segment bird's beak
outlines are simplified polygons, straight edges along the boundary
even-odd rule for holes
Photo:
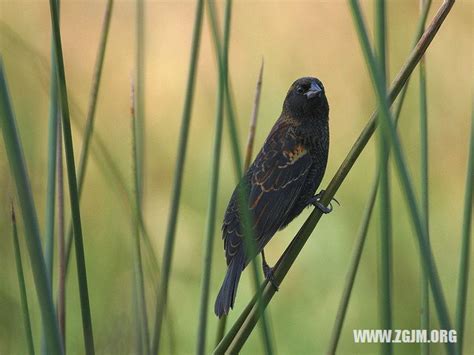
[[[322,90],[320,86],[315,82],[313,81],[310,88],[305,94],[309,100],[317,96],[321,96]]]

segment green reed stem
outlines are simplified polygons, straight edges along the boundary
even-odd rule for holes
[[[230,7],[227,3],[224,27],[224,39],[223,52],[217,52],[218,72],[218,82],[216,106],[215,133],[213,148],[211,171],[209,201],[206,225],[203,264],[203,278],[201,286],[201,300],[200,313],[198,327],[198,333],[197,354],[202,355],[206,353],[206,341],[209,301],[212,257],[212,249],[214,240],[217,204],[217,198],[219,179],[219,174],[223,125],[224,94],[227,83],[228,67],[228,50],[231,14]],[[212,7],[211,1],[208,1],[208,5]]]
[[[86,119],[86,124],[83,135],[83,145],[82,145],[78,172],[77,174],[79,199],[81,199],[88,161],[90,144],[92,136],[95,119],[95,114],[98,100],[98,96],[101,80],[104,60],[107,41],[109,32],[114,0],[108,0],[106,5],[102,27],[100,40],[94,70],[89,97],[89,104]],[[70,222],[67,234],[66,259],[66,270],[68,270],[70,255],[72,247],[73,231],[73,227]]]
[[[26,237],[26,241],[29,253],[41,315],[43,328],[45,331],[46,341],[50,354],[63,354],[56,318],[54,306],[43,254],[39,226],[25,161],[13,111],[10,100],[3,65],[3,61],[0,56],[0,128],[2,132],[6,151],[12,175],[14,179],[17,191],[19,204],[21,208]]]
[[[456,314],[456,321],[455,323],[457,331],[457,345],[458,353],[462,354],[467,303],[467,299],[469,275],[470,250],[472,234],[471,232],[472,228],[473,191],[474,179],[473,180],[474,172],[474,99],[473,101],[473,107],[471,115],[471,130],[469,147],[466,182],[465,193],[462,231],[459,269]]]
[[[89,298],[85,258],[80,210],[79,205],[78,187],[76,177],[73,142],[72,138],[68,99],[61,40],[59,21],[58,6],[54,0],[50,0],[51,19],[56,52],[56,57],[58,72],[58,85],[61,103],[64,142],[66,157],[70,199],[71,208],[71,212],[73,223],[74,236],[76,251],[76,257],[80,297],[84,339],[86,354],[90,355],[95,353]]]
[[[426,233],[428,245],[430,245],[429,230],[429,193],[428,189],[429,183],[428,158],[428,128],[427,105],[427,92],[425,62],[425,57],[423,56],[420,61],[419,70],[419,92],[420,114],[420,145],[421,197],[421,212]],[[429,276],[421,265],[420,290],[420,329],[430,330],[429,292]],[[421,343],[420,347],[422,355],[428,355],[430,352],[429,343]],[[420,0],[420,6],[422,10],[426,3],[431,1]]]
[[[59,114],[59,108],[57,74],[57,67],[54,43],[54,39],[51,37],[51,62],[49,104],[48,135],[48,165],[45,218],[45,261],[50,283],[50,288],[52,288],[53,278],[54,246],[55,203],[56,181],[56,156]],[[59,11],[59,0],[57,0],[58,9]]]
[[[139,137],[137,130],[139,125],[135,110],[136,100],[133,85],[132,88],[131,112],[132,120],[131,124],[132,132],[132,162],[133,190],[135,201],[133,209],[135,211],[133,220],[134,232],[134,243],[133,247],[134,253],[134,275],[138,310],[137,316],[140,327],[140,336],[142,344],[143,354],[149,354],[150,349],[150,345],[148,323],[144,282],[144,275],[142,259],[139,216],[142,216],[140,197],[140,174],[138,162],[139,153],[137,148],[137,140]]]
[[[380,202],[379,206],[380,220],[380,237],[379,270],[379,299],[381,326],[382,329],[392,329],[392,274],[391,227],[391,213],[390,190],[388,158],[389,148],[388,143],[384,138],[380,131],[378,135],[377,163],[379,172]],[[386,97],[387,68],[386,45],[386,8],[384,0],[376,0],[375,23],[375,44],[378,68],[379,71],[380,85],[383,89],[383,97]],[[381,352],[384,354],[392,354],[393,350],[392,343],[381,343]],[[379,113],[378,120],[386,119],[383,116],[386,111],[379,106]]]
[[[137,192],[140,205],[142,204],[143,194],[144,173],[145,151],[145,66],[145,7],[144,0],[136,0],[136,22],[135,20],[136,31],[135,35],[136,39],[135,64],[135,107],[136,125],[135,129],[136,133],[136,162],[137,166],[136,170],[138,175],[138,188]]]
[[[57,148],[56,157],[57,161],[56,165],[57,169],[57,216],[58,254],[58,280],[57,303],[57,315],[64,351],[66,351],[66,345],[65,332],[66,326],[65,322],[66,316],[66,303],[65,296],[66,290],[65,286],[66,280],[65,240],[64,211],[65,210],[64,201],[64,182],[63,159],[62,130],[61,120],[58,120],[58,127],[57,132],[58,136],[57,141]]]
[[[186,151],[194,90],[195,84],[197,63],[200,44],[204,2],[203,0],[198,0],[195,17],[190,61],[187,85],[183,111],[181,128],[178,149],[178,153],[171,200],[170,212],[165,240],[161,278],[158,290],[154,332],[152,343],[152,355],[158,352],[160,340],[163,317],[165,312],[168,293],[168,287],[171,269],[172,258],[180,199]]]
[[[264,65],[264,61],[262,57],[261,65],[257,81],[254,100],[254,103],[250,120],[249,130],[247,142],[246,152],[244,166],[244,172],[248,169],[252,160],[252,156],[255,137],[257,122],[258,114],[260,103],[263,75]]]
[[[20,298],[23,318],[25,330],[25,335],[27,342],[29,355],[34,355],[34,348],[28,304],[25,282],[23,268],[22,264],[20,247],[19,242],[16,219],[14,207],[12,202],[11,208],[11,212],[12,232],[14,248],[16,264],[17,268],[17,275],[19,284],[20,294]]]

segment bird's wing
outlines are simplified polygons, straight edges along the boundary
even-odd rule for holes
[[[273,130],[257,156],[246,177],[249,185],[249,206],[253,220],[254,232],[257,244],[257,251],[261,251],[265,245],[284,222],[299,196],[312,163],[312,159],[295,130],[291,127],[281,125]],[[237,210],[237,192],[235,191],[227,210],[223,228],[224,232],[226,254],[228,262],[241,247],[243,240]]]

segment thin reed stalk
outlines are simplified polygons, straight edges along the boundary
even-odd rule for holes
[[[413,71],[420,58],[424,53],[430,44],[453,5],[453,1],[445,1],[440,7],[429,26],[420,39],[402,67],[399,73],[394,80],[388,95],[388,103],[392,104]],[[368,123],[354,144],[347,156],[329,184],[322,198],[321,202],[327,205],[331,200],[338,189],[345,179],[347,175],[370,139],[376,128],[376,120],[377,112],[374,112],[371,117]],[[322,214],[319,209],[314,209],[313,211],[278,261],[274,269],[274,278],[279,285],[288,272],[307,240],[319,221]],[[233,326],[215,349],[215,352],[225,352],[236,333],[241,327],[253,328],[258,318],[257,311],[255,305],[256,298],[254,297]],[[275,293],[274,287],[265,280],[262,286],[263,290],[263,303],[268,304]]]
[[[189,129],[194,92],[198,57],[200,44],[204,2],[204,0],[198,0],[196,9],[193,32],[191,54],[185,99],[183,110],[180,136],[178,146],[178,152],[171,199],[170,210],[165,241],[161,278],[158,288],[157,303],[156,307],[153,337],[151,349],[151,354],[157,354],[159,348],[162,324],[167,302],[169,280],[170,276],[177,220],[180,202],[181,191]]]
[[[89,104],[86,119],[86,123],[83,135],[83,144],[81,150],[80,160],[77,175],[79,200],[81,199],[87,166],[88,161],[90,144],[92,136],[95,119],[95,114],[98,100],[98,96],[102,75],[103,66],[111,19],[113,8],[114,0],[108,0],[106,5],[99,44],[94,70],[89,97]],[[67,234],[66,257],[66,273],[68,271],[73,235],[73,226],[70,222]]]
[[[37,295],[41,313],[42,323],[49,352],[54,355],[63,353],[56,318],[54,306],[41,243],[41,239],[39,226],[25,161],[22,146],[16,124],[16,122],[10,100],[7,86],[7,82],[4,71],[3,62],[0,56],[0,127],[3,135],[4,143],[12,175],[15,182],[18,198],[21,209],[25,231],[27,245],[34,278]]]
[[[244,164],[244,172],[248,169],[252,160],[252,156],[255,137],[257,121],[260,103],[263,75],[264,65],[264,61],[262,57],[260,69],[257,81],[255,93],[254,103],[250,120],[249,130],[247,142],[246,152]]]
[[[206,225],[204,244],[203,269],[203,277],[201,285],[201,301],[198,328],[198,340],[196,353],[202,355],[206,353],[206,341],[209,303],[212,257],[212,248],[214,243],[219,177],[223,126],[224,100],[225,88],[227,84],[228,70],[228,48],[230,25],[230,10],[229,15],[225,17],[224,30],[225,28],[224,38],[223,53],[217,52],[216,53],[218,71],[215,126],[215,132],[212,155],[210,185],[210,189]],[[213,7],[212,1],[208,1],[209,7]],[[209,10],[214,12],[214,9]]]
[[[144,173],[145,151],[145,65],[145,5],[144,0],[136,0],[136,7],[135,34],[136,41],[135,58],[135,111],[134,109],[136,118],[134,121],[136,125],[135,129],[136,135],[135,139],[136,143],[136,167],[138,182],[138,187],[137,194],[140,205],[142,204],[143,194]]]
[[[57,78],[60,97],[60,104],[62,112],[63,133],[67,166],[70,200],[76,251],[76,257],[79,288],[83,326],[84,341],[86,354],[91,355],[95,353],[89,297],[87,281],[87,277],[83,239],[81,217],[79,205],[78,188],[76,176],[74,152],[69,111],[69,107],[62,49],[61,36],[60,32],[58,6],[54,0],[50,0],[51,20],[54,40],[58,74]]]
[[[458,277],[458,285],[455,323],[457,331],[457,346],[458,354],[462,354],[464,338],[465,323],[467,304],[467,299],[469,275],[469,270],[470,252],[472,233],[472,221],[474,173],[474,98],[471,116],[471,128],[468,158],[466,184],[464,196],[464,208],[462,230],[459,268]]]
[[[17,229],[16,217],[13,203],[12,201],[11,207],[11,211],[12,233],[14,248],[16,265],[17,269],[17,274],[20,292],[20,297],[23,319],[25,330],[25,336],[27,343],[29,355],[35,355],[31,326],[29,310],[24,275],[21,257],[21,254]]]
[[[392,329],[392,269],[391,230],[391,212],[390,193],[389,170],[388,162],[389,146],[381,131],[377,135],[378,140],[377,159],[377,163],[379,174],[379,186],[380,190],[379,195],[380,237],[379,268],[379,303],[380,311],[381,329]],[[387,67],[386,42],[386,5],[384,0],[377,0],[375,10],[375,46],[376,58],[378,66],[380,85],[383,90],[383,97],[386,98]],[[391,343],[387,342],[381,344],[381,353],[386,354],[392,354],[393,348]],[[388,119],[382,116],[387,112],[379,106],[379,111],[378,120]]]
[[[131,103],[131,108],[132,148],[132,161],[133,191],[135,199],[133,224],[134,230],[133,258],[134,270],[134,275],[138,310],[137,319],[140,331],[140,337],[142,344],[142,353],[148,355],[150,350],[150,345],[148,323],[144,282],[144,274],[142,262],[140,228],[139,216],[143,214],[141,213],[140,186],[140,175],[138,161],[139,154],[137,144],[137,140],[139,136],[136,131],[138,127],[137,118],[135,109],[136,101],[134,87],[132,84]]]
[[[420,180],[421,184],[421,212],[423,221],[426,232],[428,245],[430,245],[429,230],[429,193],[428,188],[429,184],[428,155],[428,128],[427,105],[426,68],[425,70],[425,55],[420,59],[419,72],[419,93],[420,115],[420,168],[421,176]],[[420,263],[421,274],[420,281],[420,328],[425,329],[429,331],[430,327],[429,289],[429,276]],[[426,355],[430,354],[430,347],[429,343],[420,343],[421,354]],[[431,0],[420,0],[420,8],[422,12],[427,2],[431,2]]]
[[[46,200],[45,217],[45,256],[46,266],[50,283],[50,288],[52,288],[53,280],[54,242],[55,207],[56,177],[56,153],[58,132],[58,122],[60,118],[60,110],[58,96],[57,69],[56,57],[53,36],[51,36],[51,62],[50,81],[49,104],[48,133],[48,156]],[[58,11],[60,5],[59,0],[57,0]]]
[[[57,169],[57,225],[58,247],[58,285],[57,308],[57,314],[59,326],[62,338],[63,346],[65,352],[66,341],[65,337],[66,323],[66,312],[65,295],[66,291],[65,287],[66,277],[65,242],[64,210],[64,183],[63,160],[62,129],[61,120],[58,120],[58,132],[56,157],[57,161],[56,165]]]

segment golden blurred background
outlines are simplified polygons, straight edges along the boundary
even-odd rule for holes
[[[330,105],[331,146],[328,166],[322,187],[326,186],[366,123],[375,106],[374,94],[346,1],[287,1],[236,1],[233,7],[229,64],[235,97],[241,145],[245,144],[260,62],[265,61],[262,97],[255,145],[258,150],[278,115],[288,87],[299,76],[316,76],[324,82]],[[97,159],[95,137],[100,136],[131,187],[130,81],[134,71],[135,30],[135,2],[115,1],[97,109],[91,157],[81,207],[96,350],[98,354],[124,354],[133,353],[132,260],[132,221],[123,194],[101,159]],[[466,0],[457,2],[427,52],[430,177],[430,237],[450,311],[454,315],[467,155],[473,92],[474,1]],[[276,348],[279,354],[320,354],[326,350],[356,234],[375,172],[374,143],[370,142],[336,195],[342,206],[321,220],[269,307]],[[145,219],[160,261],[166,228],[189,61],[195,1],[147,1],[146,8],[146,132]],[[174,336],[165,328],[163,350],[167,352],[172,338],[177,354],[193,353],[196,346],[205,219],[208,199],[216,88],[216,63],[207,18],[203,28],[196,87],[169,294]],[[48,1],[0,0],[0,47],[26,157],[40,223],[44,230],[47,165],[47,133],[50,49],[50,18]],[[65,0],[61,2],[62,37],[72,118],[83,126],[103,15],[105,1]],[[26,350],[9,221],[9,200],[16,194],[3,143],[0,149],[0,354],[23,354]],[[394,275],[393,328],[419,328],[419,254],[396,174],[392,174]],[[351,329],[379,327],[377,278],[378,212],[375,211],[338,349],[340,354],[377,353],[380,345],[354,345]],[[395,76],[412,47],[419,9],[418,0],[388,0],[389,62],[390,78]],[[414,71],[400,121],[400,133],[415,186],[419,186],[418,70]],[[72,354],[84,353],[75,267],[73,262],[67,290],[67,351]],[[225,127],[219,194],[217,231],[235,182],[228,132]],[[306,210],[286,229],[278,233],[266,249],[270,263],[275,262],[310,212]],[[41,322],[26,250],[22,242],[35,344],[39,350]],[[213,301],[226,271],[220,233],[215,236],[211,292]],[[248,270],[240,283],[235,308],[228,319],[230,325],[254,293]],[[465,349],[474,351],[474,306],[471,292],[466,316]],[[251,354],[262,351],[259,329],[255,330],[242,353]],[[149,318],[153,320],[155,282],[146,279]],[[215,316],[210,314],[208,350],[213,346],[217,322]],[[417,353],[419,345],[397,345],[396,354]],[[372,1],[362,1],[368,26],[372,28]],[[74,140],[78,162],[83,133],[75,127]],[[433,1],[429,21],[442,1]],[[432,345],[433,354],[444,353],[442,345]],[[437,329],[437,318],[432,305],[432,327]],[[222,16],[223,3],[217,5]],[[471,271],[471,291],[474,277]]]

